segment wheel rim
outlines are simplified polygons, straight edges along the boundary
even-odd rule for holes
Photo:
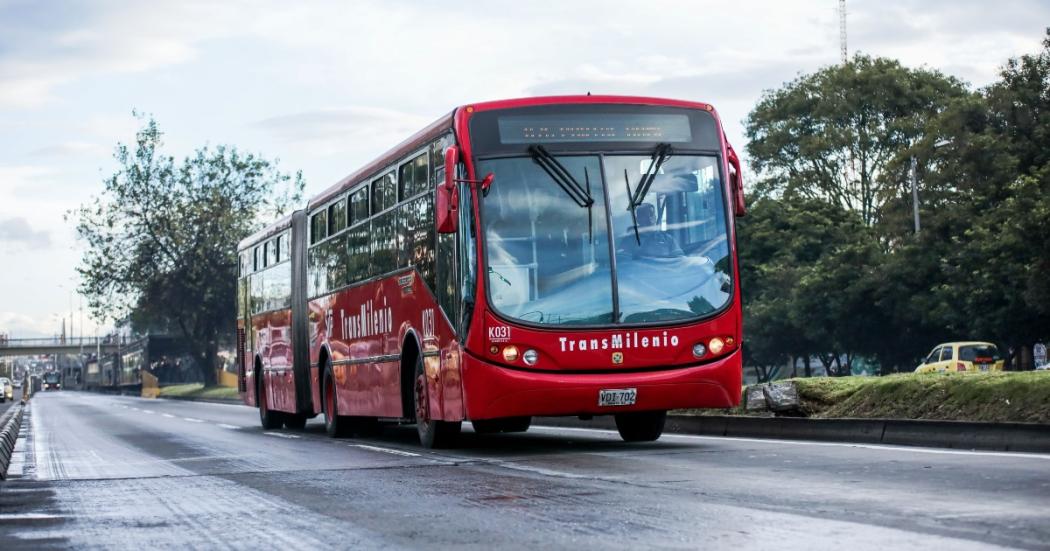
[[[429,408],[426,391],[426,381],[424,373],[420,373],[416,378],[415,384],[416,404],[416,418],[417,424],[424,428],[428,426],[430,421]]]

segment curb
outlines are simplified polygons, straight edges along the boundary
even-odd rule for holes
[[[0,419],[0,480],[5,480],[7,471],[19,432],[24,410],[24,406],[20,404],[10,408]]]
[[[881,419],[821,419],[776,417],[668,415],[664,433],[736,437],[843,442],[1003,451],[1050,452],[1050,425],[1022,423],[983,423],[977,422]],[[603,416],[587,421],[569,417],[544,417],[535,419],[537,425],[569,427],[616,429],[612,416]]]

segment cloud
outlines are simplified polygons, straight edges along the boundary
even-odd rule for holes
[[[16,312],[6,311],[0,311],[0,333],[5,333],[11,338],[36,338],[54,335],[59,332],[60,322],[58,324],[52,323],[46,319],[37,318]]]
[[[52,244],[49,232],[33,230],[26,219],[21,217],[0,219],[0,247],[8,249],[14,249],[22,247],[32,250],[48,249]]]
[[[88,156],[93,157],[104,156],[109,152],[106,148],[94,143],[86,142],[66,142],[38,148],[27,154],[31,157],[56,158],[66,158],[80,156]]]
[[[388,109],[366,106],[350,106],[338,108],[324,109],[271,117],[255,122],[251,126],[269,133],[279,140],[308,149],[316,155],[330,155],[348,151],[369,143],[383,148],[394,145],[431,121],[425,117]]]
[[[0,107],[39,107],[54,101],[56,88],[85,77],[93,77],[105,74],[138,72],[188,61],[197,55],[197,43],[215,36],[233,34],[243,7],[233,3],[185,2],[118,3],[48,2],[13,2],[0,3]]]

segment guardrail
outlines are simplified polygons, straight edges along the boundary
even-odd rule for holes
[[[49,337],[47,338],[10,338],[0,339],[0,348],[30,348],[60,346],[68,346],[73,347],[80,346],[87,347],[106,346],[127,345],[126,340],[117,339],[102,337],[77,337],[75,338]]]

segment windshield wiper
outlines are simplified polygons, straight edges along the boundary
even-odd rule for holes
[[[590,190],[589,174],[585,166],[585,175],[586,189],[581,185],[564,166],[541,145],[531,145],[528,150],[532,158],[563,190],[578,206],[588,208],[589,241],[593,240],[593,224],[592,209],[594,202]]]
[[[636,236],[636,240],[639,246],[641,245],[640,240],[640,236],[638,227],[635,206],[632,200],[627,207],[630,212],[632,217],[632,226]],[[628,170],[625,167],[624,172],[625,183],[627,194],[629,201],[633,198],[629,182]]]
[[[651,155],[651,161],[636,188],[629,207],[632,211],[636,207],[641,204],[648,192],[655,178],[663,164],[673,153],[672,147],[667,143],[660,143],[656,148]]]
[[[589,207],[593,205],[594,201],[588,190],[584,189],[565,167],[558,161],[541,145],[534,145],[529,147],[529,152],[533,159],[566,193],[579,207]]]

